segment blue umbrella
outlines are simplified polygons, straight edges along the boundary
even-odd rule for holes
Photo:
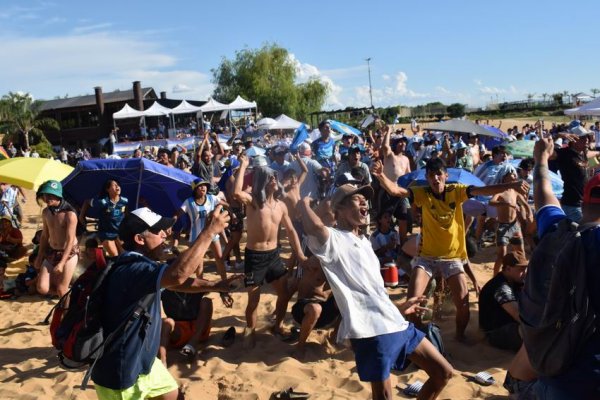
[[[266,150],[260,147],[258,147],[254,145],[254,146],[251,147],[245,150],[245,152],[248,157],[252,157],[261,156],[265,155],[266,151]]]
[[[552,171],[549,171],[549,175],[553,192],[556,197],[560,199],[562,196],[564,188],[564,183],[560,175]],[[521,159],[514,159],[509,162],[516,168],[518,168],[521,161]],[[531,185],[529,196],[532,198],[533,196],[533,185]]]
[[[338,121],[332,120],[328,120],[329,124],[330,124],[331,128],[337,132],[344,134],[352,134],[358,136],[362,136],[362,132],[358,129],[351,126]]]
[[[191,184],[196,177],[179,169],[167,167],[144,158],[132,158],[130,159],[97,159],[79,162],[74,171],[62,181],[65,198],[74,205],[80,206],[85,200],[98,196],[104,184],[107,179],[117,179],[122,189],[122,195],[129,199],[129,209],[132,210],[143,206],[147,206],[157,213],[166,216],[172,216],[186,198],[192,195]]]
[[[466,170],[459,168],[447,168],[448,176],[447,183],[459,183],[467,185],[471,185],[480,187],[485,185],[480,179]],[[407,189],[411,184],[418,186],[424,186],[428,185],[425,175],[425,169],[423,168],[404,175],[399,178],[397,184]]]

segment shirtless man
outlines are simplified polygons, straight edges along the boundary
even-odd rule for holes
[[[514,249],[524,252],[522,229],[518,220],[518,213],[522,212],[528,221],[531,217],[531,209],[524,196],[513,189],[509,189],[493,196],[488,205],[497,207],[498,221],[498,226],[496,234],[497,255],[494,266],[494,276],[498,274],[502,265],[502,261],[507,252],[507,247],[513,237],[519,241],[519,249]],[[506,164],[502,169],[498,171],[498,183],[509,183],[517,181],[517,171],[512,165]]]
[[[224,265],[229,269],[233,268],[229,263],[230,254],[233,249],[236,258],[235,269],[241,268],[242,264],[241,254],[239,245],[243,231],[245,214],[243,205],[234,198],[235,173],[239,167],[239,162],[236,157],[230,161],[231,174],[225,183],[225,197],[230,209],[231,220],[229,226],[230,236],[222,255]]]
[[[244,334],[244,348],[250,348],[254,347],[254,335],[257,319],[257,309],[260,298],[260,287],[265,281],[272,284],[277,294],[277,300],[275,313],[276,321],[272,331],[277,334],[282,334],[282,323],[287,307],[287,282],[286,277],[287,271],[279,255],[278,240],[278,231],[281,223],[285,228],[292,248],[301,263],[306,260],[297,235],[289,217],[287,209],[283,202],[278,199],[280,190],[275,171],[265,167],[255,167],[253,174],[252,195],[243,191],[244,176],[249,163],[247,155],[240,155],[240,167],[235,180],[234,198],[246,206],[247,222],[247,244],[245,250],[245,284],[248,289],[248,302],[245,313],[247,325]]]
[[[383,160],[383,172],[385,176],[393,182],[397,182],[399,177],[411,172],[410,163],[408,157],[404,154],[407,146],[408,140],[404,137],[395,141],[393,149],[390,145],[390,127],[386,125],[383,129],[383,142],[380,150]],[[398,222],[399,233],[401,244],[406,241],[408,228],[407,223],[408,212],[410,211],[410,204],[408,199],[399,199],[389,195],[385,190],[381,190],[379,198],[379,210],[383,211],[391,208]]]
[[[73,207],[63,199],[61,182],[50,180],[41,185],[37,193],[37,198],[41,197],[47,206],[42,212],[43,226],[38,255],[35,262],[35,267],[39,272],[37,283],[37,290],[40,294],[55,293],[61,298],[68,290],[71,279],[79,258],[79,248],[76,238],[77,215]]]
[[[291,167],[284,171],[283,176],[282,184],[285,192],[282,200],[287,207],[289,217],[293,224],[299,239],[302,240],[302,224],[298,216],[297,217],[296,207],[300,199],[300,188],[306,178],[308,171],[308,169],[301,157],[291,154],[292,161],[296,160],[301,169],[300,176],[297,175],[295,169],[291,168]]]

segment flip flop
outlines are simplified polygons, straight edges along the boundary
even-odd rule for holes
[[[233,344],[235,340],[236,332],[235,327],[232,326],[226,331],[221,340],[221,345],[224,347],[229,347]]]
[[[196,355],[196,351],[194,347],[190,344],[186,344],[180,351],[180,355],[181,353],[182,355],[190,358],[195,356]]]
[[[293,388],[289,388],[289,389],[278,392],[273,393],[271,397],[272,399],[279,400],[293,400],[291,399],[300,400],[305,400],[310,398],[310,394],[303,392],[295,392]]]
[[[469,380],[477,383],[483,386],[489,386],[496,383],[495,379],[488,372],[482,371],[470,377],[469,376]]]
[[[407,396],[412,397],[417,397],[424,384],[420,381],[418,380],[408,385],[403,389],[401,389],[400,385],[396,386]]]

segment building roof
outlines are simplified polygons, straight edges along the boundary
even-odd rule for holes
[[[92,106],[96,105],[96,98],[94,93],[90,95],[87,95],[61,99],[50,100],[43,103],[41,107],[41,111],[45,111],[49,110]],[[111,92],[103,93],[104,104],[105,103],[123,102],[134,99],[133,89],[127,90],[119,90]],[[153,98],[157,98],[152,87],[141,88],[143,99],[144,99],[151,94],[154,94]]]

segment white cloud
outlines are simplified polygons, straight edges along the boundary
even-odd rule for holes
[[[473,81],[477,86],[481,86],[483,84],[482,80],[478,79],[474,79]]]
[[[451,92],[442,86],[436,86],[435,89],[437,92],[443,95],[447,95]]]
[[[479,89],[480,93],[487,94],[499,94],[506,93],[506,90],[495,87],[484,86]]]
[[[78,34],[83,34],[88,33],[94,31],[100,31],[105,30],[108,28],[112,27],[113,23],[99,23],[101,24],[96,24],[92,25],[76,27],[73,29],[73,33]]]
[[[383,73],[382,78],[384,81],[388,81],[392,78],[389,75],[385,74],[384,75]]]
[[[317,67],[311,64],[300,62],[293,53],[290,53],[288,57],[289,61],[293,64],[296,70],[297,80],[300,84],[306,82],[311,78],[317,78],[327,85],[329,89],[327,97],[325,101],[324,108],[341,108],[344,104],[340,99],[343,89],[340,85],[336,84],[332,78],[327,74],[322,73]]]

